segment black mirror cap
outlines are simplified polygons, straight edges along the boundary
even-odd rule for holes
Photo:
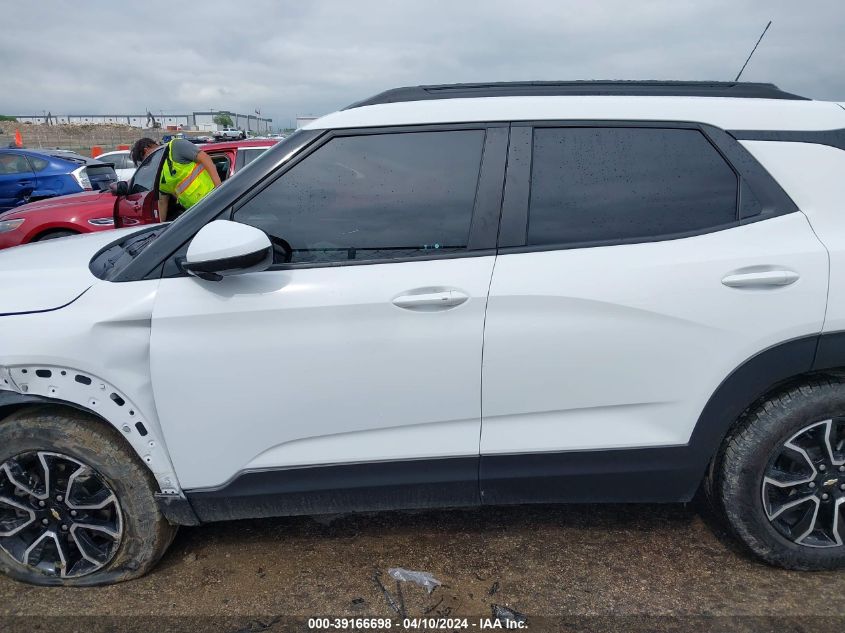
[[[109,189],[114,196],[125,196],[129,194],[129,183],[126,181],[117,181],[109,184]]]
[[[242,255],[215,260],[211,260],[203,262],[189,263],[185,257],[177,257],[176,262],[178,267],[187,274],[207,281],[220,281],[223,277],[266,270],[273,264],[274,255],[272,247],[268,247],[259,251]]]

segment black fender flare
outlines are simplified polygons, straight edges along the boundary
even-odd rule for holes
[[[691,457],[702,473],[718,451],[731,428],[745,411],[767,396],[795,382],[814,374],[823,374],[832,370],[845,368],[845,332],[836,332],[801,337],[774,346],[755,355],[734,370],[720,385],[711,396],[699,417],[687,446]]]

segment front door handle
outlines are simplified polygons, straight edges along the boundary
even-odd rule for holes
[[[754,288],[779,287],[791,285],[799,279],[799,274],[790,270],[781,269],[779,270],[769,270],[732,274],[725,276],[722,280],[723,285],[733,288]]]
[[[393,304],[400,308],[421,311],[431,311],[443,309],[448,309],[459,305],[467,301],[469,297],[463,292],[456,290],[448,290],[444,291],[418,294],[404,294],[397,297],[393,300]]]

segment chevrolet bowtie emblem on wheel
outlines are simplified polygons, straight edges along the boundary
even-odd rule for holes
[[[59,519],[61,518],[59,513],[56,509],[52,509],[51,507],[51,513],[53,517],[57,520],[61,520]]]
[[[830,479],[824,482],[823,485],[823,486],[828,487],[833,485],[837,483],[838,480],[834,478],[835,479]]]

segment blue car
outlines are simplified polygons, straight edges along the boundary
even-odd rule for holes
[[[70,151],[56,150],[0,149],[0,212],[4,211],[35,200],[82,192],[86,190],[107,190],[111,183],[118,181],[112,164],[88,158]]]

